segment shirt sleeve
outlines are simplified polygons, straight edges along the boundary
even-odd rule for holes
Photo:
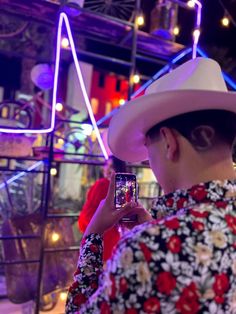
[[[98,288],[98,280],[99,276],[102,271],[103,267],[102,259],[103,247],[103,242],[101,236],[96,234],[90,234],[82,241],[81,246],[80,254],[79,258],[76,272],[74,274],[74,280],[73,284],[69,288],[67,300],[66,305],[66,313],[76,313],[80,308]]]
[[[106,268],[98,279],[99,274],[101,271],[101,253],[95,253],[96,249],[91,252],[91,248],[96,245],[96,241],[101,241],[98,235],[90,235],[82,249],[75,278],[75,282],[69,290],[66,313],[85,313],[122,313],[126,311],[126,307],[131,311],[136,302],[132,295],[136,295],[137,289],[145,289],[145,281],[149,282],[148,269],[146,261],[138,242],[128,238],[125,238],[120,241],[117,249],[110,260],[106,263]],[[125,301],[129,299],[128,303]]]

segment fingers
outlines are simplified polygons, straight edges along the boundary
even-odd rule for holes
[[[128,203],[123,207],[116,211],[116,214],[119,219],[120,219],[127,215],[128,214],[132,214],[137,212],[141,207],[140,208],[136,205],[138,204],[134,202],[130,202]]]
[[[106,199],[110,204],[114,204],[115,187],[115,172],[112,172],[112,173],[109,186],[107,195]]]
[[[137,219],[138,223],[143,223],[147,221],[151,221],[152,219],[151,215],[142,207],[144,206],[139,206],[141,205],[134,202],[129,202],[131,203],[127,203],[125,206],[115,213],[115,214],[119,220],[120,220],[126,216],[135,215],[137,215]]]

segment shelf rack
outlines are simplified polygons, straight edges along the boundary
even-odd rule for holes
[[[132,94],[133,86],[131,79],[136,70],[140,71],[148,68],[149,72],[143,74],[144,78],[150,76],[150,69],[161,67],[169,62],[176,54],[181,52],[185,47],[177,43],[171,41],[167,41],[152,35],[140,31],[135,23],[123,21],[113,17],[92,12],[86,9],[80,8],[79,13],[77,17],[70,17],[72,24],[76,47],[80,60],[92,63],[96,65],[102,61],[104,65],[109,65],[109,68],[115,71],[125,73],[129,78],[130,85],[129,92],[129,96]],[[80,246],[73,246],[58,248],[45,248],[44,240],[46,224],[49,218],[76,218],[78,213],[62,213],[52,214],[48,212],[50,202],[51,190],[51,178],[50,171],[54,164],[68,163],[75,164],[84,164],[94,166],[100,166],[105,162],[101,160],[101,155],[89,155],[73,154],[75,158],[65,158],[71,154],[63,153],[63,158],[55,158],[54,145],[54,131],[47,137],[48,157],[43,159],[34,157],[20,158],[13,158],[5,157],[8,162],[8,166],[4,168],[0,168],[2,172],[8,171],[13,173],[18,171],[10,168],[9,161],[15,159],[23,161],[43,161],[43,170],[33,170],[33,172],[42,174],[42,195],[40,208],[40,212],[42,216],[42,224],[40,236],[4,236],[0,237],[0,241],[19,239],[40,239],[39,259],[20,260],[0,262],[0,265],[13,265],[22,263],[39,263],[39,268],[38,273],[35,314],[38,314],[40,310],[40,301],[43,287],[42,278],[45,254],[51,254],[58,252],[78,251]],[[48,43],[53,43],[55,36],[55,26],[58,15],[58,13],[66,8],[57,3],[41,0],[21,1],[13,0],[4,0],[1,4],[1,14],[12,19],[16,18],[29,23],[35,23],[45,27],[52,32],[44,35],[49,38]],[[54,46],[50,46],[49,52],[45,52],[48,47],[42,47],[41,53],[37,55],[29,52],[25,43],[15,49],[11,49],[14,39],[9,39],[9,44],[4,46],[0,46],[0,53],[24,58],[35,59],[36,62],[46,61],[53,64],[52,51]],[[138,0],[136,2],[135,12],[139,11],[141,2]],[[64,57],[65,61],[69,59],[70,51],[65,52]],[[149,167],[146,165],[134,165],[134,167]],[[81,160],[81,156],[88,157],[87,159]],[[37,38],[32,36],[33,43]]]

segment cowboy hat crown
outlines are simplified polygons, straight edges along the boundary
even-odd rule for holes
[[[211,59],[198,57],[183,64],[172,71],[153,82],[146,90],[144,95],[130,101],[121,107],[117,114],[113,116],[109,126],[108,135],[108,144],[113,154],[120,159],[131,162],[135,162],[142,161],[147,159],[147,150],[145,146],[145,135],[150,128],[159,123],[169,118],[190,112],[202,110],[228,110],[236,113],[236,93],[228,91],[218,63]]]

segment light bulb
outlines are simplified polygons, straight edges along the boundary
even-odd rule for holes
[[[57,169],[56,168],[52,168],[50,169],[50,173],[52,176],[56,176],[57,174]]]
[[[175,36],[179,35],[180,30],[178,26],[176,26],[175,28],[174,26],[173,33]]]
[[[195,4],[195,1],[193,0],[189,0],[187,3],[188,7],[190,8],[194,8]]]
[[[136,19],[137,24],[140,26],[144,25],[144,21],[145,23],[143,14],[141,14],[137,16]]]
[[[51,238],[53,242],[57,242],[59,240],[60,236],[57,232],[53,232]]]
[[[121,98],[120,100],[119,98],[119,105],[124,105],[125,103],[125,99]]]
[[[133,82],[136,84],[140,82],[140,76],[138,74],[134,74],[136,75],[133,75]]]
[[[64,140],[61,138],[58,139],[58,144],[63,145],[64,145]]]
[[[227,27],[229,26],[230,22],[229,18],[225,16],[225,17],[222,18],[221,22],[222,26]]]
[[[63,110],[63,106],[62,103],[56,103],[56,110],[60,112],[61,111]]]
[[[68,48],[69,46],[69,42],[68,38],[64,37],[63,37],[61,41],[61,47],[64,48]]]
[[[66,301],[67,297],[67,293],[65,292],[61,292],[60,295],[60,300],[62,301]]]

